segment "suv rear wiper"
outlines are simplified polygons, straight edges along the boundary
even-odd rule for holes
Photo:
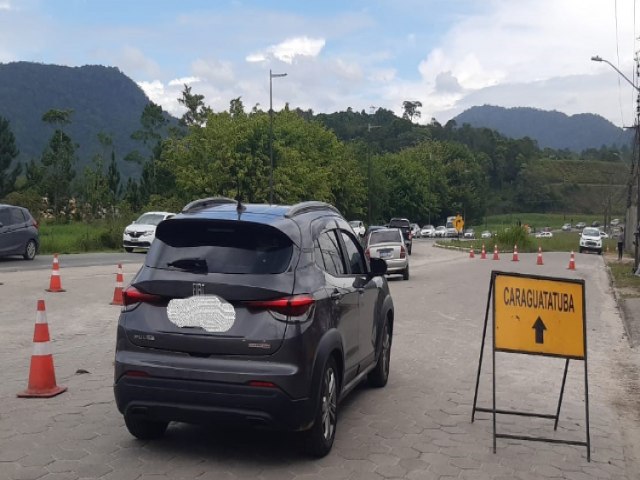
[[[206,260],[201,258],[182,258],[168,263],[167,266],[177,268],[183,270],[198,272],[207,272],[208,268]]]

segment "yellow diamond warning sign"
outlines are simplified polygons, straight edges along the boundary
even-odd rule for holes
[[[566,357],[578,359],[583,359],[585,355],[585,342],[584,281],[580,280],[559,279],[500,272],[494,272],[493,299],[495,350],[500,351],[508,351]]]

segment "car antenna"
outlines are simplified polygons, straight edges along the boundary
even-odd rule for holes
[[[238,220],[240,220],[240,217],[242,213],[246,210],[246,208],[242,203],[242,195],[240,186],[240,182],[239,173],[236,177],[237,191],[236,199],[237,203],[236,209],[238,216]]]

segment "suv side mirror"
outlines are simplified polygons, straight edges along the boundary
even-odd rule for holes
[[[381,276],[387,273],[387,264],[384,259],[376,258],[370,258],[370,264],[371,272],[372,276]]]

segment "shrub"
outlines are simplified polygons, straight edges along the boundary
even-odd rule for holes
[[[529,251],[533,243],[531,238],[527,233],[524,228],[515,226],[506,228],[498,232],[496,238],[498,244],[501,249],[511,250],[516,244],[521,251]]]

